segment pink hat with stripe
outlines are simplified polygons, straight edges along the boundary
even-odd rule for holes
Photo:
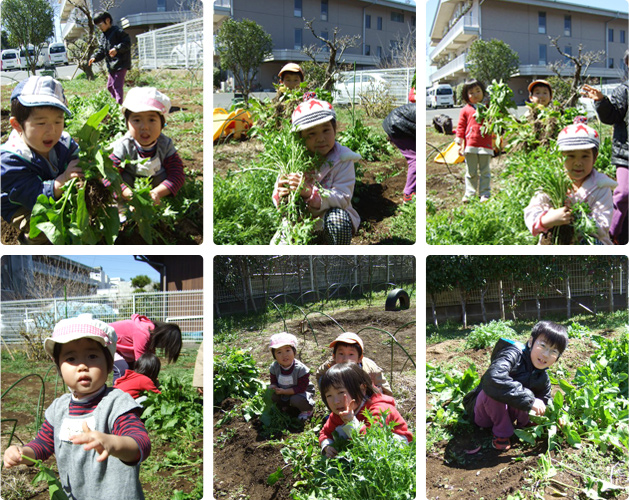
[[[51,337],[47,337],[44,341],[44,350],[53,358],[54,348],[57,343],[63,344],[84,338],[95,340],[108,349],[113,358],[116,350],[117,336],[114,328],[106,323],[96,319],[92,319],[91,315],[87,314],[74,318],[61,320],[55,327]]]
[[[134,87],[128,91],[126,96],[122,105],[122,109],[123,115],[126,110],[137,113],[151,111],[155,111],[162,115],[166,115],[169,111],[171,107],[171,101],[167,96],[153,87]]]

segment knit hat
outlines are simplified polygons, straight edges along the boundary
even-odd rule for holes
[[[297,132],[308,129],[329,121],[336,120],[336,114],[331,104],[325,101],[315,99],[311,99],[301,103],[292,114],[292,131]]]
[[[584,124],[580,123],[567,126],[560,132],[557,141],[557,146],[560,151],[579,150],[594,148],[598,150],[600,142],[599,133],[594,129]]]
[[[151,111],[157,112],[163,116],[169,112],[171,105],[170,99],[164,94],[153,87],[135,87],[129,90],[122,105],[122,111],[124,115],[126,110],[136,113]]]
[[[302,82],[304,79],[304,74],[302,69],[298,64],[294,63],[289,63],[282,67],[282,68],[278,74],[281,80],[283,77],[283,73],[288,72],[297,73],[300,75]]]
[[[28,107],[51,106],[63,110],[70,118],[72,114],[68,108],[67,103],[62,86],[58,81],[49,76],[31,76],[18,84],[14,89],[11,95],[11,100],[16,99],[24,106]]]
[[[362,352],[364,352],[364,347],[362,339],[355,333],[351,332],[344,332],[337,337],[334,341],[330,343],[329,347],[332,348],[339,342],[347,344],[358,344],[360,347]]]
[[[91,314],[84,314],[74,318],[61,320],[54,328],[52,336],[48,337],[44,340],[44,350],[53,358],[55,343],[64,344],[76,340],[84,338],[95,340],[108,349],[113,359],[116,351],[117,337],[115,330],[108,324],[96,319],[92,319]]]
[[[551,84],[548,81],[539,79],[532,82],[528,85],[528,89],[529,93],[532,93],[534,87],[538,85],[542,85],[548,88],[550,93],[550,97],[552,98],[553,93]]]
[[[283,333],[275,334],[271,336],[269,348],[272,349],[276,349],[280,347],[287,346],[291,346],[296,349],[297,345],[297,338],[292,334],[285,332],[281,332]]]

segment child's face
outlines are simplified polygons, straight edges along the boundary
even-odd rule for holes
[[[477,85],[468,90],[468,100],[471,104],[475,104],[480,103],[483,99],[483,92],[481,87]]]
[[[546,369],[553,365],[557,360],[560,354],[559,350],[547,340],[544,335],[540,335],[535,341],[531,349],[531,359],[534,367],[538,369]]]
[[[570,179],[577,188],[581,187],[585,179],[591,174],[595,160],[594,155],[594,149],[588,149],[567,151],[563,152],[564,158],[564,166]]]
[[[362,357],[360,356],[356,347],[349,345],[338,345],[336,349],[336,353],[334,359],[336,364],[347,362],[359,363]]]
[[[301,79],[299,75],[295,73],[289,72],[284,72],[282,78],[281,83],[290,89],[294,89],[299,88],[301,83]]]
[[[149,146],[155,142],[161,133],[161,121],[159,113],[155,111],[145,111],[147,112],[134,113],[130,113],[128,121],[128,129],[134,140],[142,146]]]
[[[323,156],[327,155],[333,148],[335,143],[335,137],[336,133],[331,121],[329,121],[305,130],[301,131],[301,137],[305,139],[306,148],[312,153],[318,153]]]
[[[328,406],[333,413],[337,415],[341,412],[347,411],[351,407],[352,411],[358,409],[359,405],[356,401],[352,402],[352,397],[344,386],[339,387],[329,386],[324,395],[326,401]]]
[[[542,85],[538,85],[533,88],[533,92],[529,95],[531,102],[544,106],[547,106],[550,102],[551,97],[550,94],[550,90],[546,86]]]
[[[275,358],[281,366],[285,368],[289,368],[292,364],[294,360],[295,354],[291,346],[281,346],[275,350]]]
[[[15,118],[11,117],[10,122],[12,126],[21,136],[24,141],[31,149],[48,160],[50,150],[56,145],[60,138],[64,129],[64,112],[59,109],[51,107],[34,107],[29,116],[21,126]]]
[[[72,341],[62,345],[59,357],[59,367],[63,380],[77,398],[84,398],[96,392],[104,386],[108,377],[108,372],[106,356],[99,344],[95,340],[83,338]]]

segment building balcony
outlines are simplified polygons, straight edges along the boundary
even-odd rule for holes
[[[62,39],[71,41],[79,38],[83,36],[86,32],[86,28],[80,24],[74,21],[70,21],[62,25],[61,33]]]
[[[430,75],[431,82],[448,81],[456,80],[463,77],[467,74],[466,65],[466,54],[464,53],[448,63]]]
[[[165,25],[175,24],[189,20],[193,13],[190,11],[166,11],[162,12],[147,12],[132,14],[125,16],[120,19],[120,28],[125,29],[141,26]]]
[[[465,15],[456,23],[452,27],[441,41],[437,45],[430,55],[431,60],[435,60],[438,56],[453,52],[459,51],[462,47],[466,46],[479,36],[480,32],[480,27],[476,19],[469,15]]]
[[[266,59],[265,62],[276,61],[308,61],[312,59],[303,53],[300,49],[276,49],[272,51],[272,56]],[[353,64],[354,62],[358,65],[372,66],[377,64],[378,60],[377,56],[366,56],[358,54],[351,54],[345,53],[343,56],[345,63]],[[324,51],[325,52],[318,53],[316,57],[317,62],[327,62],[329,59],[329,53]]]
[[[557,74],[547,65],[520,65],[516,76],[545,77]],[[598,66],[590,66],[587,71],[583,76],[588,77],[597,78],[616,79],[620,78],[620,70],[616,68],[605,68]],[[563,77],[572,77],[574,74],[574,66],[564,66],[560,71],[560,75]]]
[[[61,24],[64,24],[69,18],[72,12],[76,7],[76,5],[80,4],[80,0],[59,0],[60,9],[59,13],[60,19]],[[92,11],[91,2],[88,3],[87,0],[82,0],[83,5],[87,4],[90,11]]]
[[[213,7],[213,24],[216,30],[224,21],[232,16],[232,7],[231,0],[214,0]]]

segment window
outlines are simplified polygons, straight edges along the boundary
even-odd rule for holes
[[[546,34],[546,13],[544,12],[539,12],[538,15],[538,33],[541,34]]]
[[[366,15],[365,18],[365,27],[366,29],[370,29],[371,27],[371,15]]]
[[[378,17],[377,20],[377,30],[382,30],[382,22],[383,18],[382,17]]]
[[[414,15],[412,18],[412,26],[415,27],[416,25],[416,18]]]
[[[365,54],[363,54],[367,56],[371,55],[370,47],[371,46],[366,44],[365,47]]]
[[[624,30],[620,30],[620,43],[625,44],[626,42],[626,31]]]
[[[294,17],[298,17],[301,18],[302,16],[302,0],[294,0]]]
[[[614,62],[613,58],[609,58],[608,61],[608,67],[609,69],[613,69],[614,67]]]
[[[571,15],[565,15],[564,18],[564,36],[571,36]]]
[[[538,64],[544,67],[547,63],[547,45],[543,44],[539,44],[539,57]]]
[[[564,47],[564,52],[566,55],[565,60],[567,63],[571,63],[572,61],[566,56],[572,56],[572,48],[571,46],[568,46]]]
[[[395,22],[399,22],[403,23],[404,21],[404,17],[403,13],[393,12],[391,12],[391,21]]]
[[[608,40],[609,42],[613,42],[614,40],[614,30],[611,28],[609,28],[608,31]]]
[[[324,21],[328,21],[328,0],[321,0],[321,20]]]
[[[302,29],[295,29],[294,36],[294,50],[298,50],[302,48]]]
[[[382,48],[383,47],[379,46],[377,48],[377,57],[381,59],[382,57]]]

